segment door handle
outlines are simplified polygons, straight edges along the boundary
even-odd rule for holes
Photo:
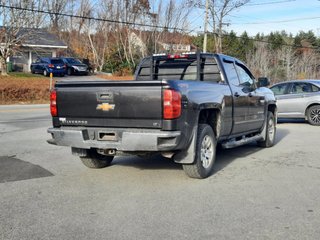
[[[235,92],[234,95],[235,97],[239,97],[241,95],[237,92]]]

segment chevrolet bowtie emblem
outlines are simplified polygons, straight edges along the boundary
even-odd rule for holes
[[[102,104],[98,104],[96,109],[99,110],[105,111],[114,110],[115,106],[115,104],[103,103]]]

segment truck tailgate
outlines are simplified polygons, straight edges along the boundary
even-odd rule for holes
[[[60,126],[80,126],[119,127],[159,128],[161,128],[162,110],[162,85],[161,81],[145,81],[141,82],[137,81],[86,81],[68,82],[56,82],[57,102],[58,115],[54,122],[58,121]]]

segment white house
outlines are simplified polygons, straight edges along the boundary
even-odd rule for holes
[[[14,56],[10,57],[9,61],[13,63],[13,70],[16,71],[30,72],[30,67],[32,62],[34,62],[37,58],[42,57],[57,57],[57,51],[62,50],[68,48],[66,44],[59,40],[57,36],[48,32],[47,30],[43,29],[21,29],[20,32],[25,35],[25,31],[32,31],[32,34],[26,36],[26,37],[23,41],[19,52],[17,52]]]

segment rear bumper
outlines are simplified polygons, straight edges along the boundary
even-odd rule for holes
[[[74,69],[74,72],[73,73],[77,75],[78,74],[79,75],[83,75],[88,74],[88,70],[80,70]]]
[[[91,128],[93,129],[85,128],[78,128],[74,129],[66,128],[49,128],[48,133],[52,134],[52,139],[48,140],[48,143],[61,146],[67,146],[85,149],[95,148],[102,149],[113,149],[126,152],[143,151],[165,151],[176,150],[177,147],[181,139],[181,131],[167,131],[143,129],[135,129],[105,128],[101,129]],[[101,138],[104,133],[106,133],[106,138],[110,138],[107,140],[102,140]]]
[[[48,71],[49,73],[58,74],[65,74],[66,72],[66,70],[64,68],[60,69],[50,69],[49,67]]]

